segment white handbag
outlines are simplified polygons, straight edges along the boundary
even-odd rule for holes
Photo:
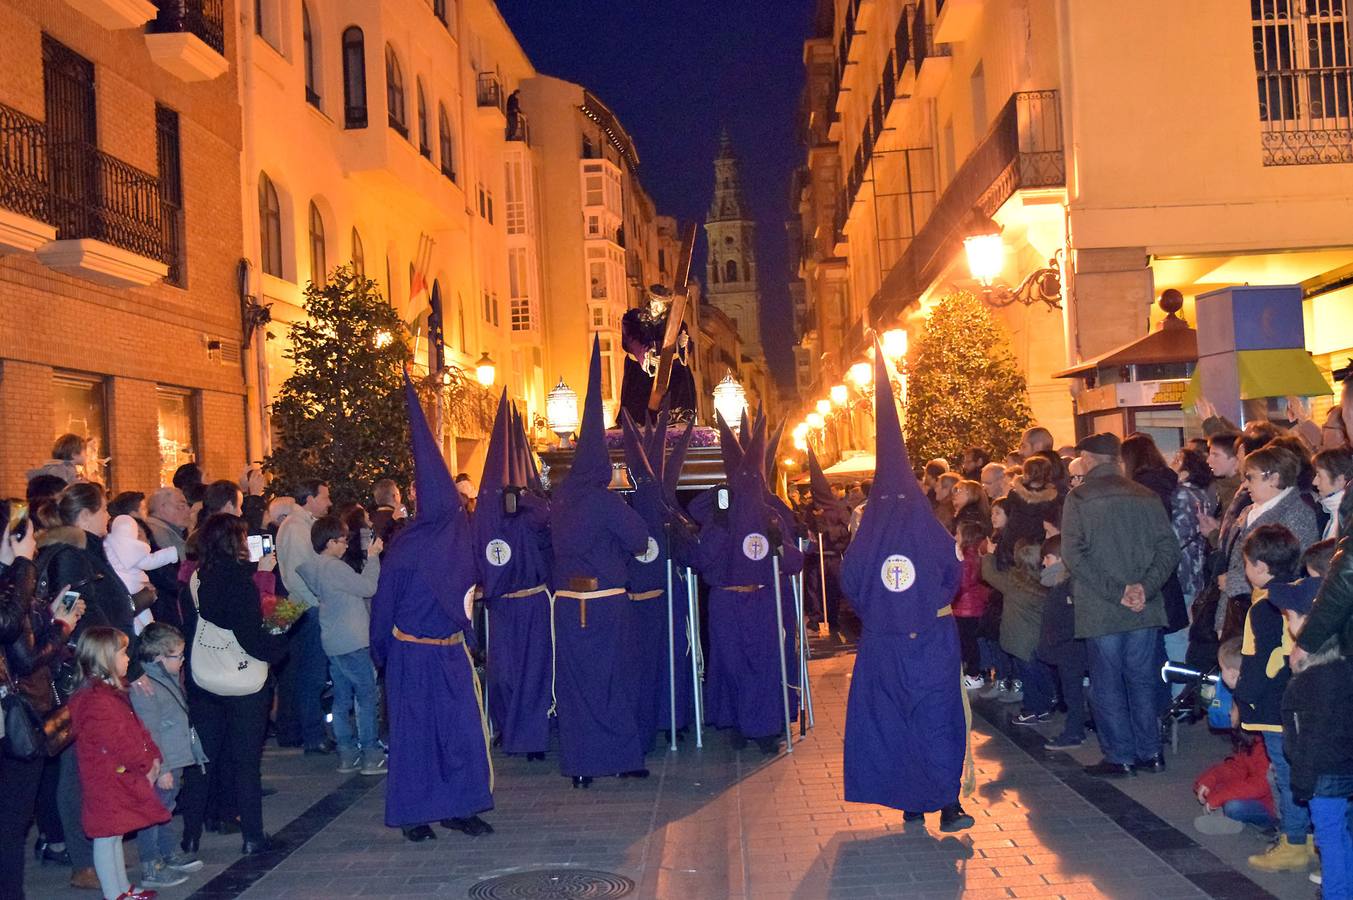
[[[268,664],[251,656],[239,644],[231,630],[219,627],[202,617],[199,610],[190,660],[191,673],[195,683],[206,691],[221,696],[245,696],[261,690],[267,678]],[[199,577],[195,571],[190,582],[190,590],[195,608],[199,607],[198,600]]]

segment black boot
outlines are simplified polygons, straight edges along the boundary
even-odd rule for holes
[[[908,823],[915,822],[924,822],[924,813],[920,812],[904,811],[903,818],[904,822]]]
[[[940,831],[947,833],[957,832],[968,829],[974,825],[974,820],[972,816],[966,813],[959,802],[955,802],[941,809],[940,820]]]
[[[572,784],[575,789],[582,788],[590,788],[593,781],[593,778],[589,776],[574,776],[572,779]]]
[[[778,735],[756,738],[756,743],[761,752],[766,755],[774,755],[779,752],[781,740]]]
[[[528,761],[543,761],[545,758],[545,752],[531,752],[525,755]]]
[[[417,843],[429,840],[436,839],[436,834],[427,824],[408,827],[402,829],[404,837],[411,842]]]
[[[632,778],[645,779],[649,777],[649,770],[645,768],[635,769],[618,774],[620,778]]]
[[[440,824],[447,829],[459,831],[469,836],[476,836],[495,833],[493,827],[477,815],[467,818],[450,818],[441,820]]]

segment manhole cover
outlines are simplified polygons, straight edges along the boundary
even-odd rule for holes
[[[468,896],[473,900],[599,900],[624,897],[632,892],[635,885],[631,879],[617,874],[594,870],[569,868],[565,869],[545,869],[514,873],[482,881],[470,888]]]

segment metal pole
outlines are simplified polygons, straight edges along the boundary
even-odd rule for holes
[[[818,532],[819,568],[821,583],[821,592],[820,597],[822,620],[819,630],[826,629],[829,633],[830,629],[827,612],[828,601],[827,596],[827,583],[825,571],[825,551],[824,536],[822,532]]]
[[[666,587],[667,621],[669,664],[669,709],[670,713],[669,750],[673,751],[677,749],[676,703],[675,643],[673,597],[673,562],[669,555],[666,562]]]
[[[799,630],[799,659],[801,674],[801,692],[802,716],[806,721],[807,727],[813,727],[814,723],[811,685],[808,676],[809,645],[807,637],[804,602],[806,575],[802,569],[794,582],[797,588],[796,595]],[[798,541],[800,552],[804,550],[805,541],[801,537]]]
[[[489,606],[486,598],[482,602],[484,618],[484,665],[483,694],[484,710],[490,741],[495,737],[494,721],[489,711],[489,623]]]
[[[689,646],[691,655],[693,690],[693,707],[695,722],[696,748],[703,748],[703,701],[701,689],[702,659],[698,613],[698,584],[692,568],[688,566],[686,572],[688,611]]]
[[[775,638],[779,645],[779,652],[783,707],[786,741],[786,752],[793,753],[789,700],[789,688],[787,680],[787,662],[785,654],[785,638],[782,601],[782,587],[780,579],[779,552],[772,553],[772,564],[774,583],[774,596],[777,626]]]

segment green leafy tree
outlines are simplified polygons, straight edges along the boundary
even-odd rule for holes
[[[304,304],[308,320],[291,328],[291,346],[285,356],[294,363],[294,372],[282,385],[271,408],[278,442],[263,464],[284,490],[309,477],[327,481],[335,504],[367,501],[374,481],[387,476],[406,486],[412,476],[408,425],[403,395],[402,370],[411,358],[405,324],[382,296],[376,283],[345,266],[335,270],[325,285],[307,284]]]
[[[933,309],[908,367],[906,426],[908,450],[916,464],[941,456],[956,463],[964,449],[974,446],[986,447],[998,460],[1017,446],[1021,432],[1032,423],[1026,381],[1013,357],[1006,334],[978,297],[961,291],[945,298]]]

